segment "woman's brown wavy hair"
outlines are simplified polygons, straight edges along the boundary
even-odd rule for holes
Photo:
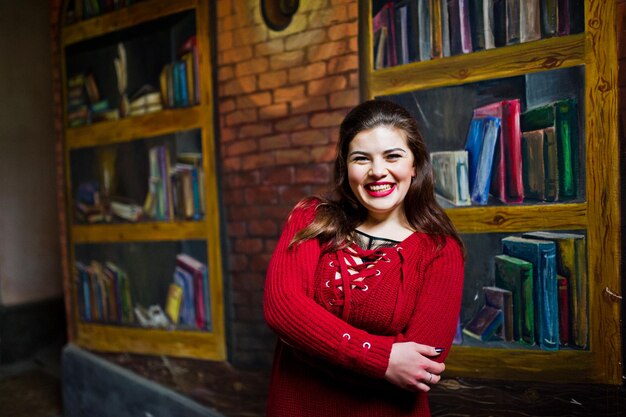
[[[349,145],[356,135],[361,132],[383,126],[397,129],[404,132],[409,147],[414,156],[416,175],[410,186],[403,203],[407,220],[416,231],[428,234],[442,247],[445,243],[445,236],[453,237],[463,247],[462,243],[455,228],[449,218],[436,201],[434,193],[434,179],[429,154],[415,120],[408,111],[398,104],[385,100],[369,100],[358,105],[349,112],[341,124],[336,158],[334,166],[334,197],[311,197],[299,202],[300,206],[316,205],[317,209],[314,221],[296,234],[290,244],[294,245],[308,239],[316,238],[325,244],[326,250],[333,251],[346,246],[353,238],[354,231],[367,217],[368,212],[359,202],[352,191],[347,178],[347,159]]]

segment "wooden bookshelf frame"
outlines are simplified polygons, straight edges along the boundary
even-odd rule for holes
[[[200,103],[194,107],[169,109],[154,113],[101,122],[75,128],[64,127],[64,143],[67,222],[69,226],[68,245],[69,270],[66,274],[66,288],[72,288],[65,296],[70,303],[69,332],[72,341],[85,348],[101,351],[177,356],[224,361],[226,357],[221,244],[220,231],[221,227],[217,191],[217,170],[215,156],[213,85],[210,76],[201,76],[200,80]],[[207,264],[210,284],[212,329],[208,331],[196,330],[164,330],[81,322],[78,315],[77,297],[72,270],[75,244],[181,241],[181,240],[205,240],[207,247]],[[97,224],[90,225],[76,224],[72,221],[72,206],[70,166],[70,152],[77,149],[123,143],[146,138],[195,129],[200,129],[205,177],[206,212],[202,221],[180,221]],[[213,11],[208,0],[147,0],[131,6],[66,26],[61,29],[61,63],[63,79],[63,97],[67,97],[66,47],[185,11],[195,11],[200,74],[212,74],[211,15]],[[64,124],[67,119],[64,107]]]
[[[491,206],[450,209],[446,210],[461,233],[517,232],[544,229],[562,230],[583,229],[587,232],[588,255],[590,344],[589,350],[562,350],[554,352],[516,348],[497,349],[454,346],[447,362],[446,375],[506,379],[621,384],[623,372],[621,347],[622,339],[620,322],[621,266],[621,229],[618,123],[618,75],[616,12],[616,2],[601,0],[585,0],[585,33],[554,38],[377,70],[373,70],[371,17],[372,13],[372,0],[359,1],[360,65],[361,97],[365,99],[423,89],[457,85],[573,66],[585,66],[586,201],[582,203],[515,206]]]

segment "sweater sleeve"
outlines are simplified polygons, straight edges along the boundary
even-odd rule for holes
[[[445,352],[433,360],[441,362],[447,357],[455,334],[461,306],[464,274],[464,263],[461,249],[457,242],[449,237],[446,244],[437,254],[424,270],[423,282],[414,311],[409,323],[402,333],[395,338],[397,342],[413,341],[417,343],[424,344],[439,348],[445,348]]]
[[[270,327],[288,344],[306,353],[365,375],[382,378],[387,368],[394,337],[369,334],[348,324],[319,305],[306,293],[306,289],[311,287],[321,252],[320,243],[315,239],[310,239],[290,248],[289,244],[296,233],[312,221],[315,213],[315,207],[297,207],[292,213],[285,227],[269,264],[265,285],[264,304],[265,319]]]

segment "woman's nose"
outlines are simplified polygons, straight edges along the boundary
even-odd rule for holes
[[[386,167],[384,161],[378,161],[374,160],[370,168],[369,175],[377,178],[386,175]]]

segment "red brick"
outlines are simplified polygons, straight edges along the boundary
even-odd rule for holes
[[[306,149],[289,149],[287,150],[278,150],[275,152],[276,160],[276,164],[292,164],[296,165],[311,162],[311,156],[310,152]]]
[[[359,75],[356,71],[355,73],[350,73],[349,76],[349,87],[354,88],[359,88],[360,86]]]
[[[270,92],[261,92],[259,93],[249,94],[236,97],[237,109],[246,109],[250,108],[266,106],[270,104],[272,99]]]
[[[272,56],[270,62],[270,68],[273,70],[283,69],[292,67],[304,64],[304,52],[301,50],[294,50],[277,54]]]
[[[350,38],[348,42],[348,50],[351,52],[358,53],[359,49],[359,45],[358,40],[357,38]]]
[[[263,247],[263,243],[261,239],[255,238],[238,238],[234,239],[235,243],[234,249],[235,253],[249,254],[262,252],[261,251]]]
[[[260,184],[260,173],[257,171],[249,171],[247,172],[232,173],[224,177],[224,182],[227,187],[232,188],[238,188],[254,186]]]
[[[319,96],[315,97],[307,97],[300,100],[296,100],[292,101],[292,114],[308,113],[316,111],[324,110],[328,110],[328,105],[327,100],[325,96]]]
[[[253,50],[251,46],[241,46],[243,47],[233,48],[225,51],[220,54],[220,58],[219,65],[236,63],[244,61],[253,58]]]
[[[328,0],[317,0],[313,1],[304,1],[300,2],[300,6],[299,7],[298,12],[305,12],[319,9],[328,7]]]
[[[232,221],[234,222],[228,222],[227,227],[227,235],[230,237],[242,237],[247,235],[247,223],[242,221],[236,221],[238,222]]]
[[[232,285],[233,283],[233,290],[242,290],[249,291],[260,290],[264,287],[265,275],[256,273],[251,273],[248,271],[242,271],[242,273],[233,274]]]
[[[236,129],[227,127],[224,127],[225,122],[221,123],[220,136],[221,142],[226,142],[234,140],[237,136],[236,131]]]
[[[285,49],[288,51],[296,50],[300,50],[309,46],[309,45],[321,43],[326,40],[326,31],[321,29],[317,29],[313,30],[310,30],[289,36],[285,39]]]
[[[234,111],[237,107],[235,100],[231,99],[223,99],[219,104],[219,111],[221,115]]]
[[[234,31],[234,44],[238,46],[241,45],[246,45],[257,44],[266,41],[268,36],[268,31],[266,27],[262,25],[255,25],[242,28]]]
[[[245,194],[246,202],[251,205],[258,204],[277,204],[277,193],[275,187],[267,186],[258,186],[260,187],[250,188],[246,189]]]
[[[340,91],[330,94],[330,107],[334,109],[341,108],[349,107],[350,108],[356,106],[359,102],[359,91],[356,89],[352,89],[348,90]]]
[[[276,235],[278,227],[277,226],[276,221],[267,219],[261,220],[251,220],[249,224],[249,231],[251,236],[257,236],[262,237],[267,236],[271,237]]]
[[[239,220],[248,222],[250,218],[260,218],[262,211],[258,205],[245,205],[241,206],[233,206],[229,207],[227,211],[229,219],[235,221]]]
[[[217,6],[216,8],[217,10],[216,15],[218,19],[224,17],[233,13],[232,9],[232,5],[231,1],[219,1],[221,2],[217,2]]]
[[[279,221],[279,226],[282,227],[293,207],[289,205],[271,205],[269,206],[264,206],[260,207],[260,214],[262,218],[275,219]]]
[[[276,71],[260,74],[259,75],[259,82],[258,82],[260,90],[268,89],[272,89],[286,85],[287,81],[287,71],[283,70],[278,70],[280,71]]]
[[[281,167],[277,167],[267,168],[261,172],[262,184],[265,185],[290,184],[294,182],[294,168],[289,166],[285,166]]]
[[[231,271],[249,271],[248,264],[248,256],[240,254],[231,253],[229,256],[229,265]]]
[[[280,186],[279,189],[280,199],[281,203],[285,204],[294,205],[303,198],[311,194],[310,187],[301,185],[296,185],[294,186],[288,185],[286,186]]]
[[[312,115],[310,121],[311,127],[317,128],[320,127],[326,127],[339,126],[345,117],[346,111],[334,111],[336,112],[324,113],[319,113]]]
[[[323,147],[322,146],[318,147],[312,148],[311,155],[313,162],[334,162],[336,155],[336,151],[333,146],[329,146]]]
[[[231,156],[235,156],[247,154],[254,152],[260,147],[255,139],[248,139],[246,140],[239,140],[231,142],[231,144],[226,147],[226,155]]]
[[[299,67],[291,68],[289,69],[288,78],[290,83],[296,83],[304,81],[308,81],[324,77],[326,74],[326,63],[322,62],[318,62],[308,65]]]
[[[305,130],[307,131],[294,132],[291,136],[291,143],[295,146],[300,146],[321,145],[329,143],[328,136],[324,131],[318,130]]]
[[[358,70],[359,64],[358,56],[355,54],[351,54],[333,58],[329,60],[328,65],[328,72],[330,75],[353,70]]]
[[[323,95],[342,90],[347,86],[348,82],[345,76],[334,76],[332,77],[327,77],[323,79],[310,81],[307,86],[307,92],[309,96],[314,95]]]
[[[252,75],[249,76],[236,78],[220,85],[222,93],[220,94],[223,96],[239,95],[239,94],[256,92],[257,86],[256,80],[256,76]]]
[[[264,251],[267,253],[272,253],[275,249],[277,245],[277,240],[275,239],[266,239],[264,243]]]
[[[344,5],[338,5],[333,7],[322,9],[314,11],[309,14],[309,26],[312,28],[317,27],[330,26],[338,24],[344,22],[348,19],[348,8]]]
[[[238,189],[230,189],[224,191],[224,205],[240,205],[245,203],[244,195],[242,190]]]
[[[273,105],[264,107],[259,109],[259,116],[260,120],[266,120],[274,118],[284,117],[288,115],[288,108],[287,103],[280,103]]]
[[[329,27],[327,32],[330,40],[337,40],[342,39],[348,37],[354,37],[358,36],[358,25],[355,21],[354,23],[342,23],[333,25]]]
[[[331,177],[331,170],[329,164],[314,164],[316,165],[296,166],[295,169],[295,179],[296,183],[300,183],[329,184]]]
[[[356,2],[352,2],[354,3],[348,4],[347,14],[348,19],[358,19],[359,14],[358,5]]]
[[[242,162],[240,157],[227,157],[222,159],[222,167],[227,171],[236,171],[240,170],[242,166]]]
[[[236,64],[235,73],[237,77],[246,76],[246,75],[263,73],[267,71],[269,67],[269,63],[267,57],[261,57],[244,61]]]
[[[308,115],[300,115],[292,117],[276,122],[275,129],[280,132],[289,132],[304,129],[308,127]]]
[[[336,41],[324,43],[319,45],[315,45],[308,48],[307,58],[311,62],[326,60],[330,58],[343,55],[348,52],[348,46],[346,41]]]
[[[255,56],[264,56],[273,55],[284,51],[284,40],[281,38],[276,39],[257,44],[254,48],[254,52]]]
[[[225,16],[217,21],[217,33],[221,33],[225,31],[229,31],[234,29],[240,26],[239,15],[237,14],[235,15],[229,15]]]
[[[290,147],[290,142],[288,134],[281,134],[259,138],[259,146],[261,151],[271,150]]]
[[[241,126],[239,133],[239,138],[257,137],[256,138],[272,133],[272,125],[268,123],[258,123],[256,124],[252,124]]]
[[[217,47],[219,53],[233,48],[234,44],[233,39],[233,34],[232,30],[227,32],[222,32],[219,36],[220,40]]]
[[[251,303],[251,299],[250,292],[246,291],[233,291],[232,293],[231,302],[235,305],[248,305]],[[230,260],[233,265],[234,263],[237,259],[233,256]],[[242,254],[237,256],[242,257]],[[254,257],[249,257],[252,258]]]
[[[259,154],[247,155],[242,158],[241,169],[246,170],[255,169],[275,165],[275,157],[273,153],[263,153]]]
[[[250,263],[250,271],[257,271],[262,272],[266,271],[270,261],[271,257],[271,253],[265,253],[261,254],[258,254],[251,256]],[[275,223],[274,225],[275,229],[276,227]]]
[[[281,103],[286,101],[290,101],[304,97],[304,93],[305,93],[303,84],[297,86],[291,87],[279,88],[274,91],[274,103]]]
[[[230,126],[237,125],[247,122],[253,122],[257,121],[257,114],[256,109],[249,109],[245,110],[238,110],[227,115],[226,118],[226,125]]]

